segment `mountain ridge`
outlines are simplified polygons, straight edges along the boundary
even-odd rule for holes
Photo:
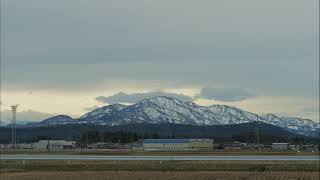
[[[92,138],[93,142],[98,142],[102,139],[96,137],[97,133],[101,135],[105,134],[103,139],[107,142],[119,142],[121,134],[126,134],[130,128],[130,133],[135,133],[140,138],[150,138],[154,137],[159,138],[209,138],[214,139],[215,142],[229,142],[236,141],[252,143],[257,142],[257,126],[259,129],[260,143],[265,143],[270,144],[274,142],[309,143],[319,142],[320,136],[306,136],[293,133],[284,129],[270,124],[252,122],[254,123],[248,123],[228,125],[199,126],[180,124],[170,124],[166,123],[160,124],[144,124],[138,123],[133,126],[130,124],[115,126],[107,126],[91,124],[60,124],[48,127],[46,126],[31,126],[22,128],[22,127],[17,128],[17,135],[19,138],[19,142],[33,142],[37,141],[41,138],[45,138],[49,133],[51,139],[61,139],[81,141],[88,141],[83,139],[83,134],[89,134],[89,142]],[[0,127],[0,143],[10,143],[11,139],[11,127]],[[117,136],[109,136],[114,133],[117,133]]]
[[[159,124],[164,123],[180,124],[195,125],[227,125],[249,123],[259,121],[280,127],[299,134],[307,134],[311,131],[319,131],[320,127],[320,124],[308,119],[289,117],[280,117],[270,113],[264,115],[260,115],[234,107],[225,105],[220,105],[200,106],[193,102],[186,102],[170,97],[159,96],[148,99],[145,99],[135,104],[131,105],[114,104],[102,107],[89,112],[77,119],[65,118],[66,120],[54,121],[54,117],[49,118],[52,124],[88,124],[92,123],[93,124],[115,126],[133,123]],[[45,121],[48,122],[47,118],[39,124]]]

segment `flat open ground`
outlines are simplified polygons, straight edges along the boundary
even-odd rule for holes
[[[1,180],[319,180],[319,173],[317,172],[254,172],[218,172],[220,171],[214,172],[203,171],[199,172],[162,172],[156,171],[142,172],[120,171],[103,171],[101,172],[33,172],[11,173],[7,173],[0,175]]]
[[[2,160],[0,167],[0,180],[53,180],[57,179],[62,180],[83,180],[88,179],[97,180],[112,179],[123,180],[127,179],[140,180],[181,180],[216,180],[221,179],[227,180],[235,179],[248,180],[252,179],[259,180],[295,180],[319,180],[319,161],[93,161],[89,160],[85,161],[79,161],[57,160],[53,161],[39,160],[21,161],[15,160]]]
[[[0,158],[2,160],[97,160],[125,161],[129,161],[127,160],[136,161],[140,160],[145,161],[210,161],[224,161],[228,160],[235,161],[260,161],[264,160],[273,161],[277,161],[281,160],[286,161],[319,161],[319,156],[272,156],[268,155],[242,156],[205,156],[203,155],[199,156],[189,155],[181,156],[183,155],[173,156],[163,156],[165,155],[157,156],[149,156],[145,155],[141,156],[125,155],[108,155],[110,156],[102,155],[64,155],[58,154],[54,155],[50,154],[32,155],[28,154],[20,155],[1,155]]]
[[[98,149],[85,149],[81,151],[80,149],[62,150],[58,151],[58,150],[48,152],[47,150],[26,149],[22,150],[18,149],[5,149],[0,151],[1,154],[32,154],[36,155],[45,154],[56,154],[79,155],[121,155],[125,156],[126,155],[141,156],[145,155],[150,156],[179,156],[179,155],[183,156],[187,155],[206,156],[229,156],[227,155],[234,156],[258,155],[283,156],[314,156],[319,155],[319,152],[308,152],[286,151],[282,151],[278,152],[272,151],[261,151],[263,152],[255,151],[233,151],[229,150],[225,151],[198,152],[156,152],[152,151],[150,152],[146,151],[142,151],[134,150],[136,151],[126,150],[120,150]]]
[[[157,160],[151,161],[137,161],[133,160],[129,161],[124,160],[120,161],[114,160],[48,160],[2,160],[0,162],[0,179],[5,180],[83,180],[89,179],[96,180],[123,180],[127,179],[140,180],[223,180],[235,179],[246,180],[296,180],[320,180],[319,168],[320,169],[319,161],[281,161],[262,160],[256,161],[252,160],[248,161],[185,161],[161,161]],[[134,156],[210,156],[270,156],[274,157],[285,156],[315,156],[319,155],[318,153],[306,152],[286,152],[226,151],[202,152],[153,152],[131,151],[91,150],[80,152],[76,150],[66,151],[50,151],[52,152],[29,150],[24,151],[18,150],[9,150],[1,153],[11,155],[15,154],[50,155],[56,154],[63,155],[83,155]]]
[[[30,160],[26,161],[20,160],[2,160],[0,166],[1,173],[8,172],[17,172],[40,171],[260,171],[258,172],[267,171],[306,171],[311,172],[319,170],[319,161],[101,161],[85,160],[87,161],[75,160],[70,161],[68,160]]]

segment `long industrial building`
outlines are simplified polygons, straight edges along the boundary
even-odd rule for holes
[[[67,149],[71,149],[75,148],[76,142],[74,141],[58,140],[40,140],[39,142],[33,143],[33,148],[38,149]]]
[[[214,149],[213,139],[145,139],[143,143],[143,149],[146,151],[209,151]]]

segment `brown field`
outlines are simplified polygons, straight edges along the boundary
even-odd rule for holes
[[[134,171],[103,171],[95,172],[86,171],[82,172],[32,172],[4,173],[0,175],[1,180],[319,180],[319,172],[238,172],[234,171],[230,172],[210,171],[184,172],[173,172],[147,171],[149,172],[141,171],[140,172]]]
[[[168,180],[255,180],[320,180],[319,167],[319,162],[311,161],[66,161],[59,160],[57,161],[16,161],[2,160],[0,166],[0,180],[88,180]]]

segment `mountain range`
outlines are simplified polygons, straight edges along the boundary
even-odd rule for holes
[[[135,104],[131,105],[114,104],[102,107],[89,112],[77,119],[64,115],[55,116],[42,121],[38,123],[29,123],[28,126],[39,126],[69,124],[89,124],[113,126],[132,124],[163,124],[167,123],[199,126],[222,125],[231,125],[256,122],[261,122],[273,125],[295,133],[306,135],[317,134],[320,130],[320,124],[308,119],[289,117],[279,117],[273,114],[260,115],[229,106],[223,105],[200,106],[192,102],[187,102],[169,97],[161,96],[143,100]]]

